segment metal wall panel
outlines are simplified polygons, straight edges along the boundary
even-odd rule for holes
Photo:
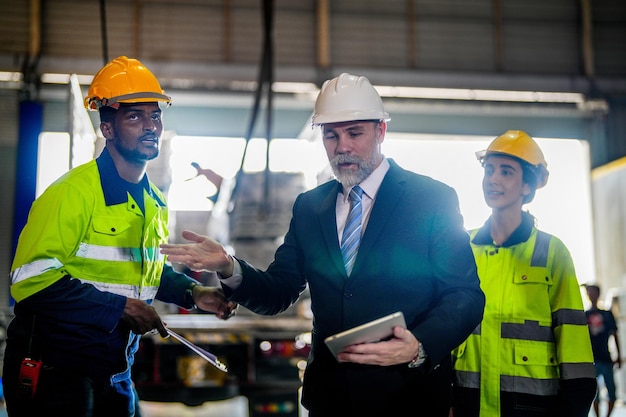
[[[18,139],[18,95],[16,90],[6,90],[0,89],[0,145],[5,145],[16,146]]]
[[[511,74],[582,75],[581,18],[580,2],[568,0],[396,0],[331,0],[329,15],[331,67],[355,67],[379,69],[408,69],[465,72],[498,72]],[[260,61],[263,43],[263,2],[256,0],[106,0],[107,52],[109,59],[122,54],[164,64],[236,64],[254,66]],[[85,60],[104,61],[99,2],[93,1],[70,0],[42,1],[42,58],[69,58],[78,63]],[[316,69],[318,41],[316,0],[275,0],[274,19],[275,62],[280,66],[295,66]],[[626,55],[620,53],[626,46],[626,3],[622,0],[594,0],[591,4],[596,75],[623,76],[626,72]],[[15,56],[11,69],[18,69],[29,49],[29,2],[21,0],[3,0],[0,4],[0,55]],[[504,55],[501,63],[497,48],[501,40]]]
[[[505,26],[504,33],[504,41],[505,47],[503,68],[505,72],[513,73],[546,74],[565,74],[569,72],[573,74],[580,74],[582,70],[582,59],[579,44],[580,36],[565,23],[561,25],[538,25],[534,23],[510,23]]]
[[[141,36],[139,50],[139,56],[152,60],[160,60],[168,62],[222,62],[224,41],[223,36],[224,27],[222,1],[207,1],[201,5],[186,3],[187,2],[166,4],[147,2],[142,2]]]
[[[9,305],[9,274],[11,267],[13,252],[13,232],[14,224],[13,220],[14,210],[14,198],[16,182],[16,150],[15,146],[5,146],[0,143],[0,186],[2,189],[3,197],[0,201],[0,209],[3,214],[0,218],[0,323],[2,323],[4,318],[3,312],[5,312]]]
[[[495,70],[495,47],[493,23],[493,0],[479,0],[461,1],[457,0],[429,1],[416,0],[415,16],[417,35],[416,63],[418,68],[433,70],[448,68],[458,71],[470,71],[474,72],[491,71]]]
[[[232,45],[233,61],[238,63],[253,64],[260,62],[263,42],[263,20],[260,8],[254,8],[239,9],[233,10]]]
[[[504,59],[503,70],[509,73],[582,74],[583,70],[581,53],[582,49],[581,44],[579,2],[568,0],[526,0],[522,2],[511,0],[502,0],[503,38]]]
[[[29,30],[29,2],[22,0],[2,0],[0,3],[0,50],[6,53],[22,53],[28,50]]]
[[[314,5],[315,1],[300,1],[284,0],[276,2],[275,25],[274,35],[275,53],[275,59],[276,67],[285,65],[290,66],[303,66],[316,67],[316,23]]]
[[[454,23],[450,22],[446,25],[439,21],[419,18],[418,23],[418,29],[417,66],[424,69],[435,70],[443,68],[453,68],[457,71],[473,71],[486,72],[495,70],[495,53],[493,37],[493,30],[490,23],[486,24],[479,22],[472,23],[466,21]]]
[[[593,0],[593,43],[596,75],[601,76],[619,76],[624,77],[626,73],[626,34],[626,1],[602,0]]]
[[[579,5],[579,1],[563,0],[526,0],[522,1],[514,0],[499,0],[502,6],[503,17],[508,20],[525,22],[536,22],[541,25],[549,25],[563,21],[578,21],[580,18]]]
[[[100,32],[99,2],[93,1],[59,0],[52,1],[43,2],[42,9],[42,54],[51,56],[77,58],[102,58],[102,48]]]
[[[406,32],[405,2],[400,0],[392,0],[384,2],[345,0],[343,1],[330,1],[330,34],[331,66],[342,66],[402,68],[407,67]]]
[[[404,21],[385,17],[374,20],[358,16],[346,15],[335,15],[331,20],[331,56],[332,64],[336,66],[376,67],[393,68],[403,68],[407,66],[406,37]]]
[[[486,18],[491,19],[494,0],[411,0],[415,3],[415,7],[418,17],[433,20],[448,20],[452,22],[457,21],[472,21],[481,20]]]

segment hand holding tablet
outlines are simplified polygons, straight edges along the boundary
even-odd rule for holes
[[[402,312],[397,312],[352,328],[328,337],[325,339],[325,343],[336,358],[339,352],[341,352],[346,346],[354,344],[375,342],[387,339],[393,335],[393,328],[396,326],[406,327],[404,316]]]

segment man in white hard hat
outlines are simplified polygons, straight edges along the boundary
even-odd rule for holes
[[[227,297],[260,314],[270,315],[282,312],[295,302],[308,284],[313,315],[312,349],[304,376],[302,402],[311,417],[413,415],[448,416],[451,384],[451,350],[467,337],[481,320],[485,301],[481,290],[467,233],[464,229],[456,192],[450,187],[430,178],[404,170],[381,153],[389,118],[378,93],[365,77],[343,74],[324,83],[315,105],[313,125],[321,126],[324,146],[336,179],[298,196],[293,207],[293,217],[283,244],[277,249],[274,262],[264,271],[228,254],[220,243],[186,230],[182,235],[193,243],[161,245],[162,251],[170,260],[187,264],[191,269],[217,271]],[[391,337],[381,342],[347,345],[335,358],[325,343],[326,337],[398,311],[404,314],[407,327],[395,326]]]

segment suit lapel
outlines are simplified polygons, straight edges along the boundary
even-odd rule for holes
[[[357,271],[360,263],[359,258],[366,256],[370,251],[375,250],[375,243],[381,234],[394,209],[399,203],[405,191],[404,170],[397,165],[393,160],[389,160],[390,168],[382,182],[377,194],[364,235],[361,241],[353,271],[353,277],[359,277]],[[319,219],[324,243],[328,249],[331,262],[336,269],[347,278],[339,243],[337,231],[336,206],[337,195],[341,190],[340,182],[336,182],[335,192],[329,192],[319,208]]]
[[[393,213],[395,208],[400,202],[405,191],[405,184],[403,178],[403,170],[399,167],[391,160],[389,160],[390,168],[383,180],[377,194],[367,225],[365,232],[361,241],[359,249],[353,270],[353,275],[357,276],[359,275],[354,273],[359,267],[359,259],[375,249],[375,244],[383,232],[386,224],[393,216],[389,213]]]

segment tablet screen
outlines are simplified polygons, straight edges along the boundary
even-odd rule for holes
[[[383,340],[392,336],[394,326],[400,326],[406,328],[404,316],[402,312],[397,312],[366,323],[325,338],[325,342],[335,357],[346,346],[353,344],[374,342]]]

